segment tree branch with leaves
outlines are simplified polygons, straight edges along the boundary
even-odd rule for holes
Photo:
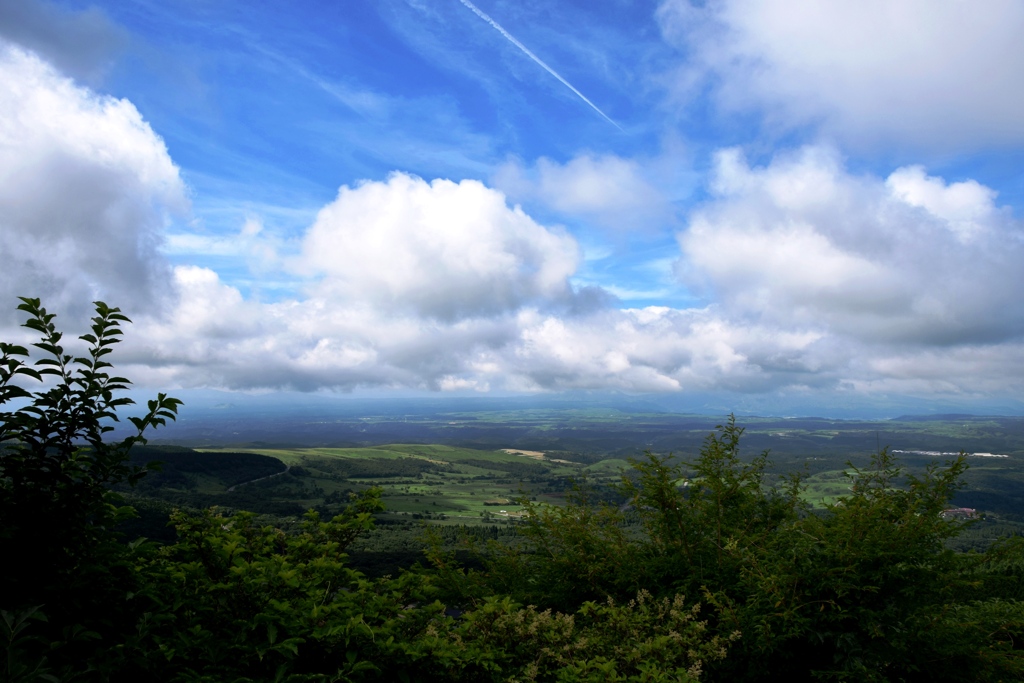
[[[18,309],[28,315],[23,326],[39,335],[32,347],[41,356],[34,359],[25,346],[0,341],[0,543],[8,560],[0,564],[0,608],[22,610],[40,607],[48,617],[49,636],[57,641],[71,633],[98,633],[118,619],[118,610],[132,590],[132,576],[127,557],[133,546],[119,542],[116,525],[134,513],[111,488],[120,484],[134,485],[148,469],[127,463],[131,446],[146,443],[146,433],[176,418],[181,401],[160,393],[142,417],[129,417],[135,432],[122,439],[108,440],[118,418],[117,411],[135,403],[131,398],[117,395],[131,385],[127,379],[112,374],[109,357],[122,335],[122,326],[131,321],[118,309],[96,301],[90,332],[78,338],[88,345],[83,355],[70,354],[55,323],[55,315],[44,308],[38,299],[22,298]]]

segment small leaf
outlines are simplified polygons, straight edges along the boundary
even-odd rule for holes
[[[42,379],[39,372],[29,367],[22,366],[17,368],[14,372],[14,374],[23,374],[33,378],[37,380],[41,381]]]

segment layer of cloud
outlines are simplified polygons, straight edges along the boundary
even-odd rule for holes
[[[887,142],[950,149],[1024,141],[1024,91],[1017,87],[1024,64],[1024,44],[1018,39],[1024,26],[1024,6],[1014,0],[995,0],[981,4],[953,0],[865,1],[853,3],[823,3],[812,0],[715,0],[702,4],[689,0],[664,0],[657,13],[666,38],[681,48],[687,63],[675,76],[675,88],[687,99],[703,93],[709,78],[718,103],[729,110],[763,109],[774,122],[788,128],[822,122],[829,132],[847,141]]]
[[[56,308],[100,297],[115,299],[126,307],[150,306],[171,280],[157,249],[169,211],[183,211],[187,205],[185,188],[164,144],[129,101],[99,95],[74,83],[32,54],[10,44],[0,43],[0,248],[5,266],[0,271],[0,290],[11,302],[16,295],[43,297]]]
[[[142,322],[127,345],[128,359],[139,364],[131,372],[148,383],[238,389],[348,389],[370,387],[433,390],[497,390],[533,392],[583,389],[655,392],[690,390],[767,390],[795,380],[803,386],[822,383],[803,355],[818,338],[813,333],[791,334],[765,327],[732,325],[709,309],[682,311],[661,307],[623,310],[599,309],[577,316],[558,315],[527,306],[512,314],[446,322],[382,311],[364,303],[315,298],[271,304],[250,303],[208,269],[181,267],[175,270],[183,304],[172,317]]]
[[[40,55],[67,75],[90,81],[97,80],[110,65],[114,56],[127,42],[127,34],[96,7],[92,7],[78,11],[68,11],[46,0],[7,0],[0,3],[0,38],[20,45]]]
[[[144,326],[140,351],[157,377],[185,384],[237,388],[348,389],[365,386],[444,390],[560,391],[574,389],[646,392],[703,392],[838,391],[853,394],[1006,395],[1024,389],[1020,360],[1024,351],[1024,304],[1013,295],[1024,285],[1024,251],[1020,225],[995,204],[994,192],[972,181],[950,184],[918,167],[897,168],[887,179],[851,175],[833,150],[812,147],[781,157],[766,167],[751,167],[736,149],[719,152],[710,201],[692,215],[688,229],[680,234],[679,269],[692,285],[706,287],[715,304],[686,310],[659,306],[618,310],[602,301],[574,312],[564,306],[574,247],[568,238],[548,231],[506,204],[502,195],[477,183],[427,182],[404,175],[343,190],[307,234],[301,263],[313,266],[306,297],[265,306],[248,301],[210,270],[186,267],[176,270],[183,303],[175,318]],[[557,263],[557,288],[521,284],[544,268],[509,267],[509,258],[530,252],[535,263]],[[439,215],[460,215],[465,228],[425,228]],[[530,292],[530,296],[506,297],[509,291]]]
[[[375,386],[444,390],[554,391],[576,389],[676,392],[846,391],[848,395],[897,392],[922,395],[1011,394],[1024,388],[1019,359],[1024,355],[1024,304],[1014,298],[1024,280],[1021,226],[995,205],[992,191],[974,182],[948,183],[916,167],[899,168],[886,179],[851,175],[834,152],[814,147],[754,169],[734,150],[719,154],[711,202],[693,214],[688,229],[680,234],[680,271],[714,292],[715,305],[684,310],[661,306],[619,309],[601,303],[573,312],[563,306],[572,243],[508,207],[502,195],[475,182],[426,181],[401,175],[343,190],[307,233],[301,262],[314,267],[306,297],[268,305],[247,301],[210,270],[190,266],[176,269],[181,305],[175,316],[143,325],[134,347],[155,381],[230,388],[350,388]],[[507,266],[519,253],[531,253],[537,263],[558,263],[556,287],[523,286],[522,278],[544,270]],[[460,193],[461,222],[474,228],[429,226],[439,210],[449,215]],[[483,255],[472,267],[458,260],[474,253]],[[495,303],[481,304],[488,292],[496,292]],[[504,297],[503,293],[522,291],[531,296]]]
[[[811,146],[754,168],[737,149],[719,152],[709,190],[711,199],[693,212],[679,238],[678,271],[691,286],[705,288],[710,305],[682,310],[661,306],[618,310],[604,290],[572,288],[582,251],[573,237],[535,220],[500,192],[477,181],[425,180],[402,173],[340,189],[293,246],[262,238],[258,221],[242,226],[233,244],[175,231],[169,252],[216,248],[227,258],[249,258],[274,277],[292,279],[301,293],[268,303],[247,296],[222,273],[192,264],[170,268],[160,245],[168,211],[186,207],[186,190],[162,142],[129,102],[97,95],[61,76],[31,53],[6,45],[0,57],[0,246],[5,257],[0,292],[10,300],[23,292],[80,312],[95,297],[135,310],[136,325],[120,353],[129,375],[148,385],[253,389],[344,390],[367,387],[457,391],[607,389],[641,392],[767,391],[1007,395],[1024,390],[1024,303],[1017,295],[1024,285],[1024,245],[1020,223],[998,205],[994,191],[974,181],[948,182],[915,165],[897,169],[886,178],[850,174],[836,151]],[[632,194],[605,196],[590,185],[604,170],[624,183],[639,169],[624,159],[582,157],[563,166],[538,164],[536,190],[576,212],[630,204]],[[165,289],[174,295],[165,307],[156,302]]]
[[[234,388],[285,387],[302,389],[380,386],[443,390],[490,387],[492,376],[502,385],[505,366],[493,361],[513,346],[520,335],[520,319],[527,310],[536,315],[570,316],[602,305],[599,293],[573,290],[568,281],[579,261],[579,249],[572,237],[539,225],[517,207],[508,207],[504,195],[475,181],[424,180],[397,172],[386,181],[341,188],[336,200],[322,209],[289,268],[307,283],[304,298],[264,305],[247,301],[212,270],[187,266],[174,269],[181,303],[171,317],[146,321],[132,352],[151,366],[176,369],[169,374],[185,384],[204,383]]]

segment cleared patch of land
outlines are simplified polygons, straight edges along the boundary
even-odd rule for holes
[[[544,459],[544,452],[538,451],[519,450],[519,449],[504,448],[500,451],[508,454],[525,456],[540,459]]]

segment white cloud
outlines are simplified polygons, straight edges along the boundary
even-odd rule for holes
[[[4,268],[0,270],[0,291],[10,295],[42,296],[55,308],[113,296],[124,307],[151,305],[170,280],[157,250],[168,211],[183,211],[187,205],[185,188],[162,140],[156,135],[129,101],[99,95],[74,84],[32,54],[0,41],[0,250],[4,255]]]
[[[425,180],[401,173],[341,189],[294,245],[267,235],[255,218],[230,238],[166,231],[168,212],[187,209],[186,190],[163,143],[130,102],[97,94],[65,78],[30,53],[5,44],[0,50],[0,294],[42,296],[50,308],[81,310],[97,296],[125,308],[138,321],[120,352],[128,375],[147,385],[242,389],[394,387],[444,391],[615,389],[630,391],[825,391],[1008,395],[1024,389],[1024,242],[1021,224],[997,204],[994,191],[972,180],[950,183],[915,165],[897,169],[886,178],[850,174],[834,149],[812,146],[753,168],[736,149],[718,153],[708,201],[693,212],[680,238],[679,271],[713,303],[700,308],[613,308],[603,290],[572,290],[582,252],[575,239],[534,219],[499,191],[476,181]],[[503,186],[567,215],[635,217],[668,204],[646,166],[619,157],[582,155],[564,164],[508,165]],[[273,304],[247,297],[221,272],[189,264],[170,269],[164,255],[197,253],[247,261],[248,268],[299,284]]]
[[[890,175],[885,183],[894,196],[915,207],[920,207],[930,214],[946,222],[951,230],[965,243],[979,237],[988,225],[1000,222],[994,203],[996,192],[972,180],[947,185],[941,178],[927,176],[922,166],[900,168]]]
[[[163,254],[180,258],[207,259],[211,257],[225,257],[246,264],[249,270],[261,274],[271,273],[283,267],[286,256],[294,247],[285,240],[264,230],[263,224],[258,218],[248,217],[236,234],[222,235],[200,232],[190,232],[180,231],[166,234],[160,250]]]
[[[0,244],[8,258],[0,275],[0,292],[40,295],[57,308],[101,296],[132,311],[137,322],[121,352],[128,374],[143,384],[240,389],[346,389],[370,387],[456,391],[607,389],[631,391],[828,391],[842,386],[853,392],[996,393],[1021,389],[1024,324],[1024,245],[1020,225],[996,203],[995,192],[971,180],[951,184],[915,166],[898,169],[885,179],[849,174],[835,151],[813,146],[753,168],[736,149],[718,154],[709,201],[695,211],[680,238],[680,272],[708,290],[712,306],[682,310],[662,307],[616,310],[599,291],[575,291],[569,284],[583,258],[574,238],[539,223],[479,181],[424,180],[404,174],[345,188],[318,215],[289,256],[253,219],[228,241],[175,232],[165,251],[159,250],[168,211],[186,207],[185,189],[163,144],[129,102],[97,95],[61,77],[29,53],[8,46],[0,57]],[[629,206],[642,189],[617,194],[601,184],[606,175],[627,188],[636,167],[626,162],[582,158],[566,165],[538,164],[533,192],[552,192],[548,200],[574,212]],[[189,264],[170,269],[162,253],[185,255],[191,250],[214,251],[300,283],[302,294],[267,303],[245,296],[213,270]],[[167,307],[154,304],[164,289],[174,293]]]
[[[0,2],[0,38],[15,42],[43,56],[63,72],[77,78],[95,81],[110,64],[113,54],[127,43],[125,32],[113,23],[100,9],[93,7],[77,11],[70,11],[45,0],[17,0]]]
[[[562,164],[542,156],[531,169],[515,159],[507,162],[495,173],[494,184],[518,201],[537,201],[548,209],[570,217],[581,217],[598,226],[616,231],[655,230],[671,220],[671,208],[669,199],[638,161],[611,155],[581,154]]]
[[[1024,333],[1024,303],[1017,294],[1024,285],[1024,249],[1021,226],[994,203],[995,193],[973,181],[950,184],[925,174],[920,167],[900,168],[884,180],[848,175],[834,152],[808,147],[797,154],[781,157],[765,168],[750,168],[735,149],[718,154],[714,200],[694,214],[689,229],[679,236],[684,255],[680,271],[714,291],[721,306],[732,314],[789,329],[817,330],[861,343],[898,343],[919,346],[1003,342]]]
[[[955,0],[863,0],[859,2],[817,2],[813,0],[713,0],[699,5],[688,0],[664,0],[657,14],[667,39],[681,48],[687,63],[676,75],[675,85],[687,100],[701,92],[710,76],[718,103],[729,111],[763,107],[771,120],[786,127],[822,122],[828,131],[849,142],[880,142],[929,146],[942,149],[1024,142],[1024,91],[1017,86],[1024,63],[1024,43],[1018,39],[1024,26],[1024,5],[1013,0],[972,3]]]
[[[145,382],[236,389],[297,389],[379,387],[449,391],[608,389],[655,391],[773,388],[779,368],[790,377],[804,372],[813,384],[812,369],[801,356],[818,338],[813,333],[789,334],[762,327],[732,325],[710,310],[679,311],[663,307],[626,310],[604,309],[577,316],[560,315],[526,306],[514,314],[445,321],[385,311],[369,304],[313,297],[268,305],[244,301],[238,291],[224,284],[208,269],[183,267],[176,269],[182,306],[174,316],[161,320],[144,318],[125,345],[132,375]]]
[[[155,378],[187,385],[243,389],[392,387],[447,391],[542,391],[615,389],[638,392],[768,392],[773,391],[968,395],[1010,393],[1023,388],[1024,305],[1016,296],[1024,282],[1024,256],[1020,226],[997,205],[991,190],[970,182],[948,184],[916,167],[897,169],[886,179],[850,175],[835,151],[813,147],[780,157],[766,167],[751,167],[736,149],[718,154],[710,201],[694,213],[680,240],[683,270],[704,284],[716,304],[688,310],[657,306],[620,310],[601,304],[574,310],[565,283],[577,260],[575,244],[507,206],[502,195],[475,182],[424,181],[405,175],[342,190],[309,230],[298,262],[310,278],[305,297],[271,304],[248,301],[207,269],[178,268],[180,311],[165,321],[144,321],[132,352]]]
[[[361,299],[342,299],[312,295],[304,299],[265,303],[245,300],[236,289],[222,282],[212,270],[192,267],[175,268],[179,305],[173,316],[142,318],[124,347],[138,377],[151,381],[155,377],[183,386],[209,386],[234,389],[281,388],[308,390],[323,388],[348,389],[361,386],[427,389],[454,389],[477,380],[465,374],[483,351],[505,345],[517,332],[506,316],[479,317],[455,321],[440,321],[415,314],[384,310]]]
[[[503,195],[475,181],[424,180],[396,172],[385,182],[366,182],[354,188],[343,187],[335,201],[325,207],[305,235],[299,254],[288,266],[307,282],[305,297],[266,305],[247,300],[208,268],[178,267],[175,272],[180,305],[173,317],[143,321],[141,338],[131,345],[134,360],[153,359],[184,384],[245,388],[300,388],[376,386],[445,390],[489,389],[487,358],[513,343],[519,334],[516,317],[521,310],[571,310],[579,297],[567,283],[580,257],[575,240],[537,224],[518,208],[508,208]]]
[[[525,311],[520,320],[522,331],[519,342],[506,361],[510,376],[523,389],[615,389],[646,392],[744,389],[759,389],[772,385],[772,369],[758,365],[757,357],[767,354],[793,355],[815,341],[815,335],[791,335],[755,326],[737,327],[724,320],[712,309],[676,310],[665,307],[650,307],[642,309],[609,310],[574,319],[561,319]]]
[[[518,207],[509,209],[502,194],[470,179],[457,183],[446,180],[426,181],[396,172],[385,182],[367,182],[355,188],[343,187],[335,201],[324,208],[307,234],[298,268],[305,273],[322,274],[318,296],[364,301],[391,312],[405,311],[442,320],[498,315],[532,302],[567,300],[572,296],[567,279],[575,270],[580,254],[575,239],[537,224]]]

